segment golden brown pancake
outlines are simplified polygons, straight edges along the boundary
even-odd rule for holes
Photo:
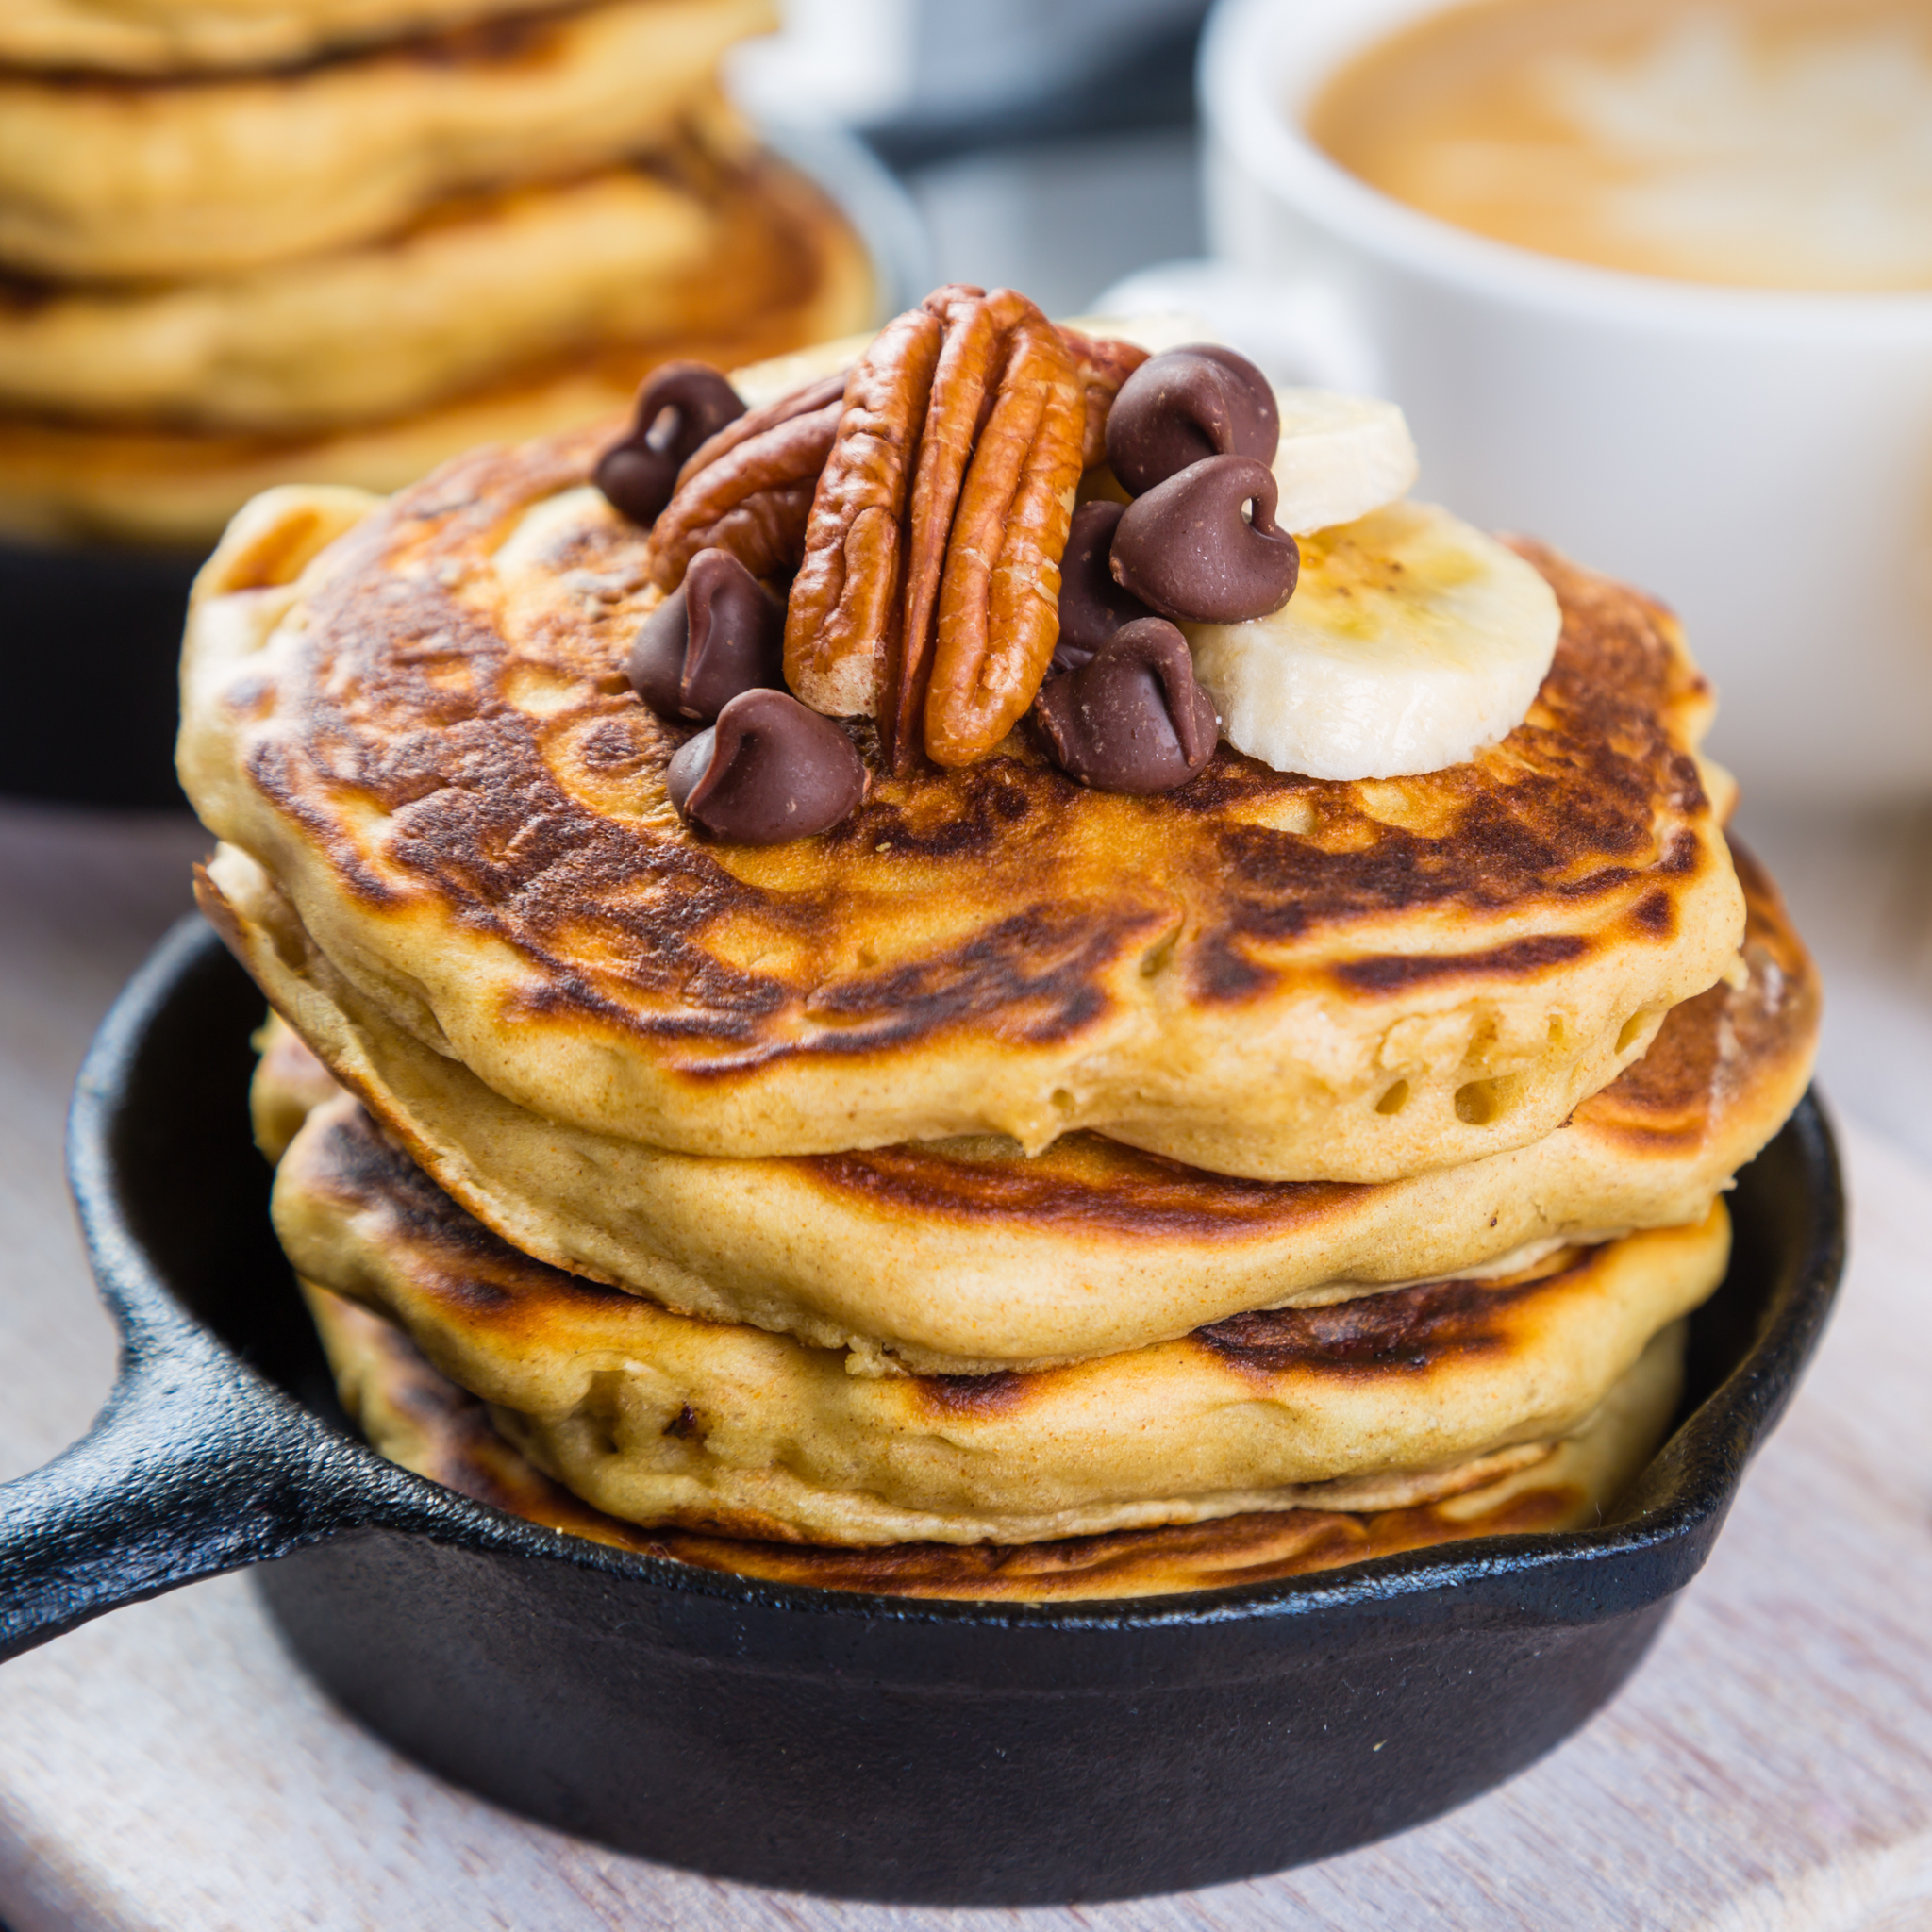
[[[295,65],[347,48],[395,40],[486,18],[546,10],[541,0],[8,0],[0,9],[0,65],[25,69],[171,76]]]
[[[309,1114],[342,1091],[324,1066],[274,1013],[250,1039],[259,1058],[250,1088],[251,1124],[256,1143],[272,1164],[278,1162]]]
[[[664,292],[677,304],[675,328],[524,366],[487,386],[395,420],[297,439],[133,425],[83,425],[35,415],[0,413],[0,533],[39,540],[103,539],[207,546],[249,499],[297,475],[312,484],[385,491],[400,487],[463,449],[605,420],[627,407],[641,377],[664,359],[689,356],[727,366],[853,328],[873,315],[876,295],[863,246],[838,212],[812,184],[769,156],[717,166],[696,150],[680,150],[681,181],[698,194],[716,225],[716,242],[703,269]]]
[[[1333,784],[1275,772],[1224,746],[1191,784],[1157,798],[1088,791],[1056,770],[1024,724],[993,756],[965,769],[874,777],[866,804],[824,836],[764,848],[708,842],[683,826],[664,796],[664,766],[689,732],[658,720],[626,688],[620,666],[645,608],[641,535],[583,483],[608,429],[467,458],[375,510],[315,555],[318,512],[293,496],[242,521],[200,577],[189,627],[179,772],[204,824],[266,870],[330,963],[393,1023],[514,1102],[560,1124],[705,1156],[816,1154],[964,1134],[1007,1134],[1032,1152],[1082,1126],[1214,1172],[1265,1179],[1386,1180],[1489,1157],[1543,1136],[1645,1050],[1665,1012],[1734,968],[1744,909],[1694,745],[1711,702],[1667,614],[1636,593],[1531,549],[1562,603],[1564,629],[1548,679],[1524,725],[1469,763],[1413,779]]]
[[[1665,1331],[1610,1393],[1590,1425],[1532,1462],[1487,1478],[1430,1502],[1370,1511],[1304,1508],[1226,1517],[1213,1522],[1017,1545],[919,1543],[844,1549],[739,1540],[675,1529],[645,1529],[593,1508],[540,1472],[492,1427],[486,1407],[437,1372],[399,1329],[352,1303],[304,1284],[345,1406],[377,1451],[418,1474],[547,1528],[708,1570],[831,1590],[943,1599],[1032,1601],[1128,1598],[1261,1583],[1408,1550],[1493,1535],[1577,1529],[1597,1524],[1647,1461],[1667,1431],[1681,1384],[1682,1327]]]
[[[1723,983],[1673,1011],[1643,1058],[1541,1141],[1464,1166],[1375,1186],[1228,1180],[1078,1132],[1028,1159],[1009,1141],[918,1143],[841,1155],[743,1161],[676,1155],[545,1121],[493,1093],[463,1067],[393,1027],[313,950],[272,890],[265,906],[239,890],[221,908],[231,940],[258,981],[430,1176],[525,1255],[712,1321],[745,1322],[845,1349],[865,1368],[962,1374],[1043,1366],[1160,1341],[1256,1307],[1324,1304],[1392,1283],[1472,1271],[1508,1272],[1512,1255],[1703,1220],[1711,1199],[1785,1119],[1807,1081],[1818,1021],[1816,977],[1768,878],[1739,853],[1750,912],[1742,988]],[[325,1076],[278,1025],[254,1085],[264,1148],[275,1155],[292,1131],[275,1124]]]
[[[843,1355],[743,1325],[699,1322],[533,1262],[465,1215],[345,1095],[315,1110],[281,1158],[274,1195],[275,1229],[298,1275],[393,1319],[441,1372],[491,1405],[508,1440],[586,1502],[628,1520],[772,1540],[858,1545],[920,1541],[1023,1542],[1314,1504],[1359,1510],[1437,1500],[1444,1474],[1511,1450],[1521,1457],[1579,1429],[1656,1335],[1703,1301],[1724,1275],[1729,1225],[1722,1203],[1701,1224],[1561,1253],[1517,1275],[1386,1291],[1324,1308],[1242,1314],[1178,1340],[1042,1372],[970,1377],[854,1376]]]
[[[289,71],[179,82],[0,72],[0,259],[16,271],[78,280],[176,279],[225,274],[371,240],[394,230],[453,192],[567,175],[669,143],[731,43],[777,25],[771,0],[602,0],[602,4],[534,13]]]
[[[69,419],[288,434],[410,412],[547,358],[672,336],[712,298],[711,281],[732,250],[723,212],[673,170],[624,165],[570,180],[447,203],[400,234],[229,276],[154,287],[0,287],[0,404]]]

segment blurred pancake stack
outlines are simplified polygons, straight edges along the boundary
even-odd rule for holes
[[[476,442],[541,434],[608,413],[665,358],[694,355],[734,363],[851,330],[874,317],[874,274],[859,239],[823,190],[758,144],[720,95],[717,66],[730,45],[776,24],[765,0],[22,0],[0,9],[0,531],[19,641],[89,631],[92,595],[119,570],[121,606],[154,605],[149,629],[177,628],[186,572],[250,495],[293,477],[391,491]],[[166,682],[169,637],[154,636],[158,679]],[[21,785],[8,745],[0,784]]]
[[[860,325],[874,298],[863,249],[823,194],[753,144],[716,92],[716,65],[731,43],[774,25],[768,0],[608,0],[535,9],[474,0],[110,7],[89,0],[27,0],[0,20],[0,529],[13,536],[205,544],[258,490],[295,477],[390,491],[474,443],[558,429],[621,407],[651,366],[678,354],[744,361]]]
[[[1118,339],[1058,328],[1010,291],[942,291],[871,341],[679,391],[667,410],[723,396],[723,424],[642,511],[613,480],[610,428],[456,462],[389,501],[323,488],[263,497],[237,521],[202,576],[189,625],[183,786],[218,841],[201,901],[278,1015],[262,1040],[257,1139],[277,1162],[275,1224],[317,1320],[345,1406],[377,1447],[410,1467],[540,1523],[706,1567],[831,1588],[952,1598],[1127,1598],[1287,1576],[1368,1556],[1599,1521],[1657,1451],[1683,1391],[1686,1319],[1723,1281],[1731,1177],[1776,1132],[1808,1078],[1817,988],[1774,889],[1722,829],[1731,787],[1697,755],[1714,706],[1657,605],[1528,543],[1509,548],[1403,494],[1413,467],[1363,481],[1387,419],[1275,395],[1265,459],[1221,453],[1148,481],[1119,424],[1261,381],[1224,350],[1149,357]],[[1467,665],[1479,641],[1455,613],[1529,641],[1533,673],[1508,728],[1433,765],[1319,779],[1187,733],[1212,665],[1339,648]],[[1187,569],[1139,577],[1136,511],[1231,474],[1234,541],[1268,536],[1291,482],[1307,509],[1297,579],[1212,625],[1188,604]],[[1180,616],[1133,618],[1119,593],[1171,579]],[[784,629],[783,677],[746,640],[760,621]],[[1156,562],[1214,541],[1205,509]]]

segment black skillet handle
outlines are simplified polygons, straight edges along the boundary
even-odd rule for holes
[[[120,1380],[90,1432],[45,1467],[0,1488],[0,1662],[112,1608],[329,1537],[358,1519],[342,1508],[322,1473],[329,1453],[318,1426],[269,1385],[192,1332],[128,1334]]]

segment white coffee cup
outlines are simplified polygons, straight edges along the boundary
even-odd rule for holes
[[[1582,265],[1500,243],[1420,213],[1374,191],[1316,149],[1301,128],[1302,111],[1341,62],[1444,0],[1219,0],[1201,56],[1209,229],[1225,291],[1263,275],[1275,326],[1301,380],[1389,394],[1407,411],[1423,460],[1419,492],[1489,526],[1537,533],[1585,563],[1652,590],[1681,613],[1694,653],[1720,687],[1724,708],[1709,748],[1738,772],[1753,799],[1878,800],[1932,792],[1932,293],[1811,294],[1700,285]]]

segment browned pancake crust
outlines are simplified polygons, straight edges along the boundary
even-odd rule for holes
[[[1782,895],[1757,858],[1733,836],[1727,840],[1746,904],[1746,930],[1740,952],[1750,979],[1740,991],[1723,982],[1672,1010],[1645,1055],[1575,1112],[1597,1133],[1616,1135],[1635,1155],[1672,1152],[1694,1146],[1709,1133],[1713,1123],[1771,1070],[1810,1063],[1820,1023],[1822,992],[1815,966],[1792,927]]]
[[[637,612],[623,595],[572,599],[568,583],[634,581],[641,536],[619,519],[591,516],[534,571],[464,587],[531,507],[580,482],[601,439],[590,434],[467,458],[369,515],[304,580],[299,628],[282,627],[266,668],[206,688],[193,625],[183,775],[208,823],[268,862],[335,963],[438,990],[407,1024],[524,1105],[575,1124],[699,1154],[808,1154],[994,1127],[1036,1149],[1082,1125],[1223,1172],[1279,1179],[1384,1180],[1527,1142],[1642,1050],[1664,1009],[1711,983],[1735,945],[1740,895],[1690,746],[1708,711],[1708,692],[1657,606],[1534,549],[1564,608],[1554,666],[1524,724],[1470,762],[1404,782],[1324,783],[1274,771],[1224,746],[1191,784],[1158,799],[1090,792],[1054,769],[1024,728],[972,768],[876,777],[865,805],[824,837],[770,848],[715,847],[695,837],[664,804],[665,764],[687,736],[635,701],[619,671]],[[1445,1058],[1442,1032],[1397,1038],[1428,1012],[1460,1035]],[[210,580],[232,598],[239,587],[225,560]]]
[[[407,1466],[472,1498],[553,1530],[709,1571],[843,1591],[942,1599],[1047,1601],[1253,1585],[1418,1548],[1478,1537],[1572,1528],[1590,1504],[1574,1486],[1556,1482],[1521,1489],[1499,1507],[1474,1514],[1435,1504],[1371,1512],[1297,1509],[1022,1545],[908,1543],[865,1549],[838,1549],[760,1541],[673,1529],[644,1529],[592,1508],[532,1466],[492,1426],[484,1405],[437,1372],[400,1330],[368,1312],[336,1300],[331,1316],[355,1324],[360,1343],[378,1365],[386,1404],[403,1416],[411,1440]]]
[[[1660,1334],[1707,1296],[1724,1270],[1729,1227],[1721,1205],[1702,1224],[1567,1251],[1489,1282],[1435,1281],[1336,1306],[1239,1316],[1151,1348],[1025,1374],[855,1377],[841,1352],[799,1346],[741,1324],[695,1322],[534,1262],[470,1220],[344,1097],[314,1113],[282,1161],[275,1196],[276,1227],[301,1277],[395,1322],[440,1370],[491,1404],[493,1423],[534,1463],[595,1506],[636,1523],[740,1539],[852,1548],[914,1541],[1021,1543],[1282,1507],[1377,1508],[1439,1500],[1491,1480],[1581,1429]]]
[[[1083,1132],[1067,1135],[1032,1159],[974,1158],[961,1143],[911,1143],[838,1155],[793,1157],[823,1186],[896,1208],[965,1224],[1014,1221],[1130,1237],[1241,1241],[1313,1224],[1374,1184],[1258,1181],[1216,1174]],[[1779,1095],[1776,1108],[1744,1108],[1767,1137],[1794,1099],[1815,1045],[1820,1004],[1818,977],[1773,880],[1735,839],[1728,841],[1746,903],[1746,985],[1719,984],[1671,1010],[1644,1056],[1575,1110],[1571,1127],[1625,1143],[1634,1157],[1686,1156],[1730,1128],[1733,1110],[1767,1090]]]
[[[1586,1499],[1574,1486],[1553,1484],[1518,1491],[1501,1507],[1477,1515],[1453,1515],[1441,1503],[1363,1513],[1307,1509],[1255,1513],[1203,1523],[1022,1545],[902,1544],[872,1550],[833,1550],[630,1529],[626,1538],[597,1537],[706,1569],[837,1591],[941,1599],[1040,1601],[1085,1599],[1259,1584],[1414,1549],[1486,1536],[1574,1528]],[[597,1531],[559,1522],[549,1525],[596,1537]]]
[[[1008,1141],[957,1141],[831,1156],[726,1161],[666,1154],[571,1131],[513,1108],[449,1059],[407,1041],[340,983],[336,1008],[284,965],[300,937],[235,926],[229,938],[285,1010],[316,1033],[342,1079],[440,1187],[524,1254],[688,1314],[788,1331],[822,1346],[857,1348],[869,1365],[928,1374],[1033,1370],[1166,1340],[1250,1308],[1330,1302],[1406,1281],[1507,1268],[1515,1254],[1702,1219],[1712,1197],[1775,1131],[1804,1090],[1816,1037],[1816,976],[1768,879],[1739,854],[1749,912],[1741,986],[1722,984],[1669,1015],[1639,1068],[1579,1107],[1569,1124],[1529,1146],[1409,1181],[1370,1186],[1233,1180],[1079,1132],[1027,1159]],[[323,1070],[276,1028],[277,1052],[256,1081],[258,1110],[308,1100]]]
[[[808,880],[791,887],[794,859],[734,848],[730,865],[683,829],[617,818],[593,804],[635,805],[689,734],[639,706],[621,678],[626,622],[589,611],[578,634],[551,640],[559,659],[607,691],[597,718],[574,717],[566,745],[495,695],[511,654],[439,575],[530,502],[582,480],[608,430],[530,451],[480,453],[380,511],[349,538],[358,558],[314,595],[306,676],[276,698],[294,728],[254,749],[248,775],[325,849],[345,889],[377,909],[397,896],[335,816],[345,795],[375,805],[394,822],[387,852],[395,868],[542,968],[535,1010],[614,1026],[660,1047],[693,1076],[728,1077],[774,1058],[871,1054],[987,1023],[1029,1043],[1066,1039],[1091,1025],[1109,1002],[1100,975],[1129,952],[1165,942],[1195,1002],[1254,1001],[1294,969],[1258,954],[1303,936],[1429,913],[1531,919],[1627,900],[1627,939],[1668,940],[1676,885],[1722,861],[1690,830],[1657,850],[1656,819],[1707,808],[1697,766],[1666,734],[1667,722],[1707,700],[1707,685],[1666,644],[1657,606],[1531,545],[1522,547],[1558,591],[1565,626],[1538,706],[1498,752],[1403,785],[1436,829],[1416,831],[1376,816],[1377,788],[1280,774],[1222,744],[1206,773],[1177,792],[1150,800],[1088,792],[1055,769],[1029,738],[970,768],[877,778],[866,805],[824,837]],[[851,956],[850,872],[884,851],[933,895],[976,903],[995,868],[1014,910],[884,973]],[[1346,991],[1374,998],[1449,979],[1529,979],[1584,958],[1610,938],[1562,932],[1462,953],[1414,957],[1366,947],[1331,969]],[[787,957],[784,971],[734,964],[733,929],[752,923]],[[1307,830],[1291,833],[1246,822],[1287,799],[1306,806]],[[1179,890],[1199,921],[1177,931]]]
[[[304,1186],[348,1219],[379,1219],[383,1245],[408,1256],[408,1271],[448,1323],[510,1338],[522,1350],[554,1346],[593,1312],[624,1321],[649,1306],[634,1296],[529,1258],[463,1210],[361,1108],[343,1106],[327,1116],[327,1139],[304,1163]],[[1538,1330],[1512,1318],[1525,1299],[1560,1289],[1566,1279],[1595,1265],[1601,1248],[1561,1250],[1507,1277],[1479,1280],[1450,1279],[1377,1291],[1334,1305],[1241,1314],[1197,1330],[1184,1341],[1219,1363],[1258,1379],[1310,1373],[1350,1378],[1381,1374],[1407,1378],[1454,1375],[1460,1360],[1535,1345]],[[931,1374],[906,1378],[931,1412],[962,1416],[1011,1414],[1078,1367],[969,1375]]]

